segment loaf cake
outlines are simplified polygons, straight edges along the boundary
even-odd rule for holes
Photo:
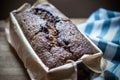
[[[59,11],[55,8],[48,4],[42,4],[32,8],[30,8],[23,11],[15,14],[15,16],[25,35],[30,44],[36,53],[43,62],[49,69],[57,67],[63,65],[68,61],[66,60],[72,60],[76,61],[81,58],[84,54],[91,54],[91,55],[98,52],[94,47],[79,31],[76,27],[70,20],[70,19],[65,16]]]

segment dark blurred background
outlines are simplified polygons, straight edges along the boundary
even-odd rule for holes
[[[110,10],[119,11],[120,11],[120,0],[47,0],[50,2],[58,8],[62,12],[67,16],[73,18],[86,18],[94,11],[100,8],[105,8]],[[27,2],[32,4],[37,0],[0,0],[0,19],[4,19],[8,18],[9,14],[9,12],[20,7],[23,3]]]

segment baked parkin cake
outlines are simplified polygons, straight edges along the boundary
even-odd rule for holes
[[[39,5],[33,8],[27,9],[21,12],[15,14],[16,18],[22,29],[27,39],[36,53],[38,55],[45,65],[49,67],[50,69],[56,67],[63,65],[68,61],[66,60],[72,60],[76,61],[80,58],[85,54],[93,54],[98,52],[94,47],[79,31],[76,27],[70,20],[70,19],[65,16],[59,11],[56,8],[52,7],[48,4],[41,4],[43,5]]]

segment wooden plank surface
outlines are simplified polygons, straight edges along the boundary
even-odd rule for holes
[[[12,47],[9,45],[6,39],[6,37],[4,29],[5,26],[8,26],[6,22],[4,21],[0,21],[0,80],[30,80],[30,79],[27,73],[25,68],[24,68],[23,64]]]
[[[8,27],[8,23],[5,21],[0,21],[0,80],[30,80],[30,79],[27,73],[25,68],[24,68],[23,64],[17,55],[14,49],[11,47],[7,41],[4,29],[7,25]],[[77,24],[82,23],[86,20],[84,19],[72,19],[73,23]]]

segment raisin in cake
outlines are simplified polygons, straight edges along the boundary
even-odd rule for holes
[[[55,8],[50,6],[51,5],[45,4],[41,4],[43,5],[39,5],[34,8],[26,9],[26,10],[19,13],[15,14],[16,18],[18,21],[25,35],[32,47],[36,53],[38,55],[45,65],[49,67],[50,69],[56,67],[60,66],[66,63],[68,59],[69,60],[73,60],[76,61],[82,56],[85,54],[93,54],[98,52],[87,39],[83,36],[72,22],[65,16]]]

